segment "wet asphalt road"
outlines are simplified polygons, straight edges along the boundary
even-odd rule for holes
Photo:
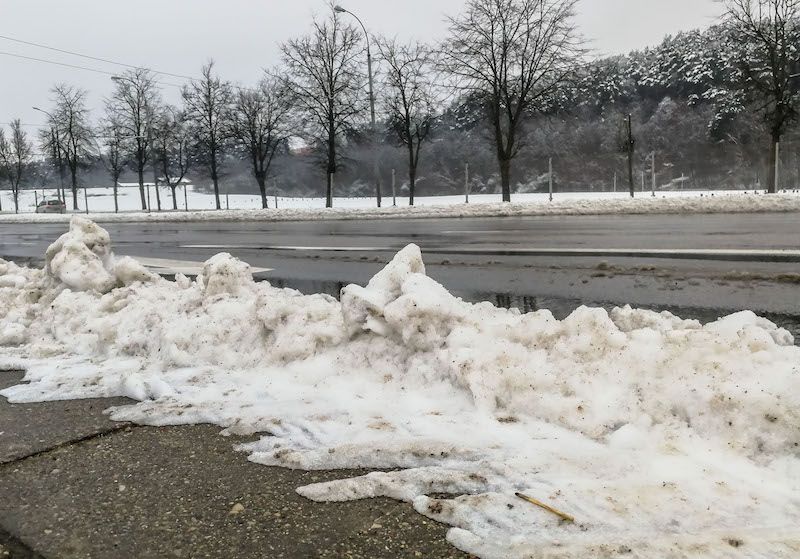
[[[487,298],[503,305],[518,298],[538,299],[533,307],[573,307],[577,304],[628,304],[673,309],[708,309],[722,313],[746,308],[765,313],[800,315],[800,213],[767,213],[759,214],[581,216],[269,222],[203,223],[107,223],[116,253],[134,256],[200,262],[218,252],[227,251],[255,266],[273,269],[266,276],[271,282],[310,291],[337,292],[340,284],[366,282],[396,251],[412,241],[422,248],[429,274],[456,293],[472,300]],[[40,260],[46,247],[67,228],[62,224],[0,224],[0,257]],[[778,262],[771,251],[795,251]]]
[[[764,213],[759,214],[665,215],[548,216],[501,218],[402,219],[276,222],[194,223],[109,223],[104,225],[111,233],[115,244],[164,254],[184,245],[228,245],[258,248],[271,247],[325,247],[397,249],[413,241],[425,249],[448,251],[469,248],[488,250],[544,248],[647,249],[800,249],[800,213]],[[60,224],[0,224],[3,252],[17,243],[48,242],[65,228]]]

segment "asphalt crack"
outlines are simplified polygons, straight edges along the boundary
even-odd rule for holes
[[[24,542],[13,535],[0,526],[0,559],[45,559],[45,557],[35,551]]]
[[[0,466],[18,463],[29,459],[48,454],[57,450],[78,444],[91,441],[117,432],[123,430],[138,426],[127,422],[123,422],[118,425],[114,425],[99,431],[62,442],[47,448],[35,451],[29,454],[8,459],[0,460]]]

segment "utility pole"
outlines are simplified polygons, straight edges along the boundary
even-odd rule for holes
[[[552,202],[553,200],[553,173],[552,162],[552,158],[553,157],[549,158],[549,171],[548,175],[549,179],[549,201]]]
[[[393,168],[391,172],[391,184],[392,188],[393,206],[395,207],[397,206],[396,201],[396,170]]]
[[[629,186],[631,199],[635,196],[634,190],[633,173],[633,159],[635,143],[632,132],[632,115],[628,113],[627,120],[627,142],[628,164]]]
[[[651,175],[652,179],[651,186],[651,193],[652,197],[655,197],[656,179],[655,155],[655,150],[651,154]]]

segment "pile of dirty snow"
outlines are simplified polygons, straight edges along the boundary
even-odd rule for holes
[[[241,448],[257,463],[303,469],[366,468],[395,470],[298,488],[299,493],[313,500],[338,501],[386,496],[409,502],[422,514],[452,526],[447,537],[455,546],[481,557],[796,557],[800,544],[800,353],[789,333],[747,311],[706,324],[628,307],[607,311],[583,306],[561,322],[546,310],[528,314],[462,301],[426,275],[419,248],[410,244],[365,286],[347,286],[338,300],[254,282],[248,265],[224,253],[211,258],[195,281],[179,275],[173,283],[151,274],[131,259],[114,259],[108,234],[91,221],[73,217],[69,231],[48,249],[43,271],[0,262],[0,365],[25,366],[27,383],[1,391],[12,403],[90,397],[129,396],[140,403],[110,409],[111,418],[155,425],[214,423],[236,434],[270,433]],[[515,495],[531,496],[575,518],[572,523]]]

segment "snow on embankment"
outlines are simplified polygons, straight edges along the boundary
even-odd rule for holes
[[[527,314],[459,300],[426,275],[419,249],[411,244],[365,286],[347,286],[339,302],[326,295],[306,295],[253,281],[248,265],[224,253],[209,259],[195,282],[179,275],[175,283],[153,276],[129,259],[114,260],[107,233],[92,222],[75,217],[68,232],[48,250],[45,270],[35,270],[0,261],[0,360],[27,367],[26,383],[0,392],[14,402],[123,395],[140,400],[139,404],[111,409],[112,418],[159,425],[211,422],[231,433],[271,433],[242,448],[254,462],[303,469],[358,468],[402,469],[298,488],[309,499],[333,501],[386,496],[411,502],[420,513],[452,526],[447,539],[460,548],[482,557],[797,557],[800,539],[800,352],[789,333],[746,311],[706,325],[644,310],[580,308],[561,322],[545,311]],[[518,491],[575,516],[574,524],[515,496]]]
[[[95,213],[88,215],[91,219],[102,222],[185,222],[208,221],[261,221],[328,220],[405,218],[507,217],[561,215],[660,214],[756,213],[761,212],[800,212],[800,196],[793,194],[758,195],[750,193],[739,193],[716,196],[698,196],[688,192],[678,196],[668,196],[652,198],[646,195],[636,198],[571,198],[548,202],[482,203],[408,206],[376,208],[350,207],[324,209],[317,208],[244,209],[213,211],[175,211],[155,212]],[[69,214],[0,214],[0,223],[29,223],[34,222],[69,223]]]

